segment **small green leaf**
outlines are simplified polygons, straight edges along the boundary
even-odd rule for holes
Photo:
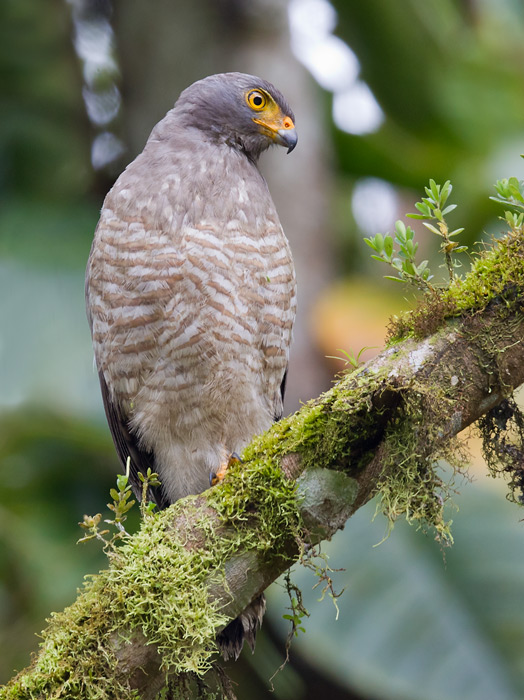
[[[405,225],[401,220],[397,220],[395,224],[395,231],[399,239],[404,240],[406,235],[406,229]]]
[[[409,260],[405,260],[403,266],[403,271],[407,274],[411,276],[415,275],[416,271],[414,266],[412,262]]]
[[[120,510],[123,513],[127,513],[135,504],[136,502],[137,501],[133,500],[128,502],[121,505]]]
[[[384,279],[386,279],[397,282],[404,283],[405,283],[405,280],[401,278],[392,276],[385,275],[387,276],[384,276]]]
[[[447,180],[444,184],[441,189],[440,198],[440,203],[441,207],[443,206],[451,193],[453,188],[450,180]],[[455,204],[454,207],[456,206]]]
[[[87,535],[77,540],[77,544],[86,542],[95,538],[97,536],[94,534],[89,534],[91,535]]]
[[[436,184],[436,182],[432,179],[430,179],[429,184],[430,188],[430,192],[427,194],[431,194],[436,204],[439,202],[440,194],[440,186]]]
[[[510,194],[510,189],[508,181],[506,178],[499,180],[495,183],[495,187],[500,196],[507,199]]]
[[[126,487],[128,483],[128,477],[125,475],[118,475],[117,478],[117,486],[120,491],[123,491]]]
[[[440,231],[433,225],[426,222],[425,221],[423,225],[429,230],[437,235],[441,235]]]
[[[394,258],[391,262],[392,267],[397,270],[400,271],[402,270],[402,260],[399,258]]]
[[[423,201],[424,202],[419,202],[415,203],[415,207],[420,211],[424,219],[425,218],[432,218],[431,209],[428,203]],[[409,215],[410,217],[415,218],[419,218],[418,215]]]
[[[411,238],[410,240],[407,240],[404,247],[410,257],[413,257],[416,251],[416,246]]]

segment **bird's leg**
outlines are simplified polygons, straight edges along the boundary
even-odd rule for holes
[[[224,459],[222,461],[217,472],[211,472],[209,476],[210,486],[213,486],[221,482],[224,478],[229,467],[234,464],[241,463],[242,461],[240,457],[236,452],[232,452]]]

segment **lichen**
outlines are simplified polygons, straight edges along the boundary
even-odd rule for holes
[[[398,409],[394,420],[388,429],[385,439],[383,470],[378,485],[379,497],[377,507],[387,518],[390,532],[395,522],[400,516],[404,516],[407,522],[425,530],[433,530],[437,540],[446,545],[453,543],[451,531],[452,521],[445,518],[444,508],[453,490],[453,479],[445,481],[442,477],[441,462],[445,460],[452,468],[454,474],[463,472],[467,465],[469,456],[463,443],[457,438],[442,439],[443,426],[448,416],[447,411],[450,401],[441,390],[417,387],[404,394],[402,405]]]
[[[510,488],[509,499],[524,506],[524,415],[512,397],[508,398],[483,416],[478,422],[478,426],[483,442],[483,456],[493,476],[502,474],[508,478]]]

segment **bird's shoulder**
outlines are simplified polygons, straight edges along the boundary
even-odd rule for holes
[[[107,229],[124,231],[144,225],[146,230],[164,231],[176,237],[185,229],[207,225],[221,231],[239,215],[249,229],[267,221],[279,221],[265,180],[254,163],[243,154],[226,145],[209,141],[197,129],[173,128],[168,138],[156,138],[154,130],[143,150],[119,177],[105,199],[101,214],[98,235],[103,235]]]
[[[168,194],[180,200],[185,196],[190,203],[191,193],[204,192],[209,197],[213,197],[215,187],[222,185],[224,189],[238,181],[248,181],[252,187],[266,189],[266,184],[256,164],[242,152],[224,143],[213,140],[212,136],[199,129],[178,126],[174,123],[167,136],[165,132],[153,130],[143,150],[126,168],[117,180],[106,201],[111,202],[120,195],[122,189],[130,188],[135,194],[142,193],[146,196],[162,197]]]

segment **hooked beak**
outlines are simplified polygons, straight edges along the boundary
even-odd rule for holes
[[[277,118],[270,120],[259,118],[254,118],[253,121],[262,127],[262,131],[266,133],[276,144],[286,147],[289,154],[297,145],[298,137],[293,121],[290,117],[279,114]]]
[[[275,141],[280,145],[287,147],[287,154],[291,153],[296,146],[298,141],[298,137],[295,127],[286,129],[284,128],[280,129],[276,132]]]

